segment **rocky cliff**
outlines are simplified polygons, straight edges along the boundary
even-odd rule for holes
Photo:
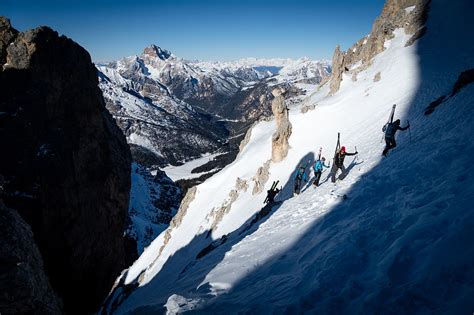
[[[375,21],[371,29],[371,33],[358,41],[345,52],[341,51],[339,46],[336,47],[333,57],[332,72],[330,86],[330,94],[336,93],[339,89],[343,73],[351,74],[353,80],[357,80],[357,73],[367,68],[371,63],[372,58],[381,52],[385,50],[385,41],[393,38],[393,31],[398,28],[404,28],[406,34],[412,35],[405,45],[412,45],[417,38],[422,37],[426,30],[424,24],[427,18],[426,13],[430,0],[387,0],[381,14]]]
[[[289,148],[288,140],[291,135],[292,131],[292,126],[289,120],[289,112],[288,108],[285,103],[284,95],[286,91],[280,88],[275,88],[272,92],[274,99],[272,102],[272,110],[275,117],[276,125],[276,130],[272,138],[272,162],[278,162],[282,160],[287,156]]]
[[[63,301],[65,311],[69,313],[89,313],[97,310],[120,271],[127,266],[127,247],[134,247],[124,235],[129,200],[131,155],[125,138],[106,109],[98,84],[97,73],[88,53],[76,43],[45,26],[21,34],[13,29],[7,19],[0,18],[0,116],[0,173],[6,180],[0,196],[7,207],[17,211],[31,228],[44,263],[44,269],[53,289]]]
[[[16,211],[6,208],[0,200],[0,230],[2,234],[0,242],[0,293],[0,312],[3,314],[60,314],[60,301],[54,293],[44,271],[42,259],[37,246],[34,240],[32,230],[25,221],[20,217]]]

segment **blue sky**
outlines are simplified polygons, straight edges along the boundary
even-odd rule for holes
[[[185,0],[138,0],[134,1],[116,0],[43,0],[0,0],[0,14],[9,17],[14,27],[21,31],[41,25],[47,25],[76,41],[88,50],[95,61],[112,60],[139,53],[147,46],[153,43],[171,51],[178,56],[190,59],[213,60],[230,60],[245,57],[269,58],[278,57],[298,58],[305,56],[315,59],[330,59],[337,43],[346,49],[354,42],[370,32],[372,23],[382,10],[384,0],[315,0],[309,1],[295,0],[291,1],[273,0],[201,0],[197,1]]]

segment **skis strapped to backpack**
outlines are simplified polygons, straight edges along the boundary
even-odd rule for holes
[[[395,103],[392,107],[392,110],[390,116],[390,123],[393,123],[394,114],[396,106],[396,105]]]
[[[271,187],[270,189],[271,191],[275,190],[275,189],[279,182],[279,180],[273,182]],[[265,197],[264,203],[267,203],[268,199],[268,193],[266,199]]]
[[[396,105],[395,103],[392,107],[391,114],[390,112],[389,118],[386,124],[383,126],[382,131],[385,132],[387,128],[387,126],[391,123],[393,123],[394,114],[396,106]]]
[[[317,161],[321,159],[322,149],[322,147],[320,147],[319,150]]]
[[[394,114],[396,106],[396,104],[395,103],[392,107],[391,114],[390,112],[389,118],[387,122],[383,127],[382,130],[384,134],[380,142],[382,143],[385,137],[385,133],[387,128],[389,124],[393,123]]]
[[[274,190],[278,184],[279,182],[279,180],[275,181],[274,182],[272,185],[271,190]]]
[[[338,131],[338,137],[335,151],[334,158],[334,162],[335,162],[338,151],[340,148],[340,134]]]

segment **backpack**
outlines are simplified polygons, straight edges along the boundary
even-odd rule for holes
[[[389,138],[394,137],[396,130],[397,130],[395,124],[393,123],[388,123],[385,129],[385,137]]]
[[[322,171],[322,162],[319,160],[314,164],[313,169],[315,172]]]

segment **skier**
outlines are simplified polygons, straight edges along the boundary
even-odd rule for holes
[[[307,182],[306,167],[303,163],[301,163],[295,173],[295,180],[294,191],[294,195],[298,195],[300,193],[301,187],[301,181]]]
[[[319,182],[323,169],[323,167],[329,168],[331,166],[329,165],[325,165],[325,157],[321,157],[323,158],[317,160],[315,163],[313,167],[315,179],[314,178],[313,184],[315,187],[319,186]]]
[[[400,119],[398,119],[392,123],[388,123],[385,128],[385,138],[386,146],[381,155],[386,156],[389,150],[396,147],[395,135],[398,130],[402,130],[403,131],[409,128],[410,124],[408,123],[406,127],[400,127]]]
[[[340,168],[342,172],[341,177],[344,177],[346,174],[346,170],[344,166],[344,160],[346,156],[352,156],[358,154],[358,152],[350,153],[346,152],[346,150],[345,146],[342,146],[338,151],[337,149],[336,154],[334,158],[333,166],[331,172],[331,180],[334,184],[336,180],[336,174]]]
[[[281,191],[281,188],[279,189],[275,187],[276,188],[272,188],[267,191],[267,196],[265,200],[266,205],[267,204],[270,204],[274,202],[274,199],[277,194]]]

